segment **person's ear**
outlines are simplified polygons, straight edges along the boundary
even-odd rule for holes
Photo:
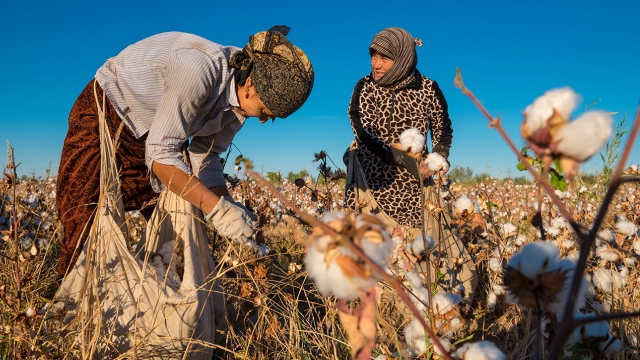
[[[244,85],[246,88],[247,89],[253,86],[251,78],[251,76],[248,76],[246,80]]]

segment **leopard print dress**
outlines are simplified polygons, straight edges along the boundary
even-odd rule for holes
[[[399,224],[417,227],[421,224],[420,187],[419,182],[407,169],[384,160],[390,144],[399,142],[399,135],[408,128],[416,128],[424,135],[431,131],[432,149],[447,158],[452,138],[452,128],[446,101],[436,82],[427,78],[416,71],[406,86],[394,90],[382,87],[376,84],[369,75],[359,81],[354,90],[349,107],[349,115],[356,139],[356,153],[373,196],[382,210]],[[346,185],[346,205],[352,210],[357,209],[354,188],[355,180]],[[426,149],[423,156],[427,154]]]

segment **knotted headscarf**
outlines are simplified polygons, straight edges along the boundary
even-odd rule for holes
[[[385,75],[375,82],[382,86],[389,87],[398,83],[414,73],[417,65],[417,56],[415,46],[422,46],[422,40],[413,38],[410,33],[401,28],[394,27],[385,29],[376,34],[370,46],[369,51],[371,55],[375,51],[393,60],[394,64]]]
[[[312,89],[314,80],[314,71],[308,58],[304,52],[288,40],[285,36],[289,29],[282,26],[275,27],[268,31],[264,31],[250,36],[249,41],[243,49],[234,53],[229,62],[231,67],[237,69],[235,76],[236,83],[240,85],[244,84],[248,76],[251,76],[252,82],[258,95],[267,108],[277,117],[285,118],[300,108],[308,98]]]

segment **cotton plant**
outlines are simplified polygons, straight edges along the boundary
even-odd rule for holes
[[[549,166],[552,159],[558,159],[565,175],[570,179],[577,174],[579,164],[589,159],[606,144],[612,133],[612,119],[610,113],[595,110],[587,111],[571,122],[571,115],[581,98],[569,87],[550,90],[535,100],[524,110],[524,120],[521,126],[521,133],[533,151],[545,160],[545,166]]]
[[[562,317],[565,303],[568,299],[568,295],[575,268],[575,261],[565,258],[559,258],[559,250],[556,245],[549,242],[537,241],[524,246],[521,251],[513,255],[508,261],[504,275],[504,282],[507,292],[507,302],[519,305],[524,308],[534,309],[538,308],[543,309]],[[578,296],[576,306],[581,307],[584,303],[584,292],[587,285],[585,280],[581,279],[581,292]]]
[[[474,203],[470,200],[468,196],[463,193],[453,204],[453,208],[456,215],[460,218],[464,219],[472,217],[475,212],[475,208]]]
[[[575,329],[569,338],[565,350],[565,355],[575,355],[579,356],[583,359],[602,359],[614,353],[620,352],[621,346],[620,340],[614,337],[611,332],[609,325],[606,321],[597,321],[593,322],[588,322]],[[575,316],[578,319],[587,319],[595,317],[595,314],[591,313],[582,314],[577,312]]]
[[[462,299],[460,295],[447,292],[440,292],[432,296],[431,311],[427,312],[425,306],[426,296],[421,301],[422,306],[420,308],[422,312],[432,314],[436,329],[436,333],[439,337],[439,341],[443,348],[448,353],[451,349],[451,342],[448,337],[454,331],[462,325],[463,321],[459,308],[462,303]],[[425,341],[425,331],[421,321],[414,316],[410,322],[403,328],[405,341],[409,347],[411,356],[419,356],[429,350]],[[442,355],[442,350],[438,347],[434,345],[433,350],[436,354]],[[424,291],[419,291],[419,293],[426,294],[429,290],[423,287]]]
[[[431,307],[437,331],[442,334],[446,334],[458,328],[462,325],[463,321],[460,311],[460,306],[463,301],[461,295],[448,292],[439,292],[432,296],[431,303]]]

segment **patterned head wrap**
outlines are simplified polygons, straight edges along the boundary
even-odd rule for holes
[[[276,117],[285,118],[300,108],[307,99],[311,92],[314,80],[314,71],[308,58],[304,52],[288,40],[285,36],[288,31],[287,26],[275,27],[268,31],[264,31],[250,36],[248,44],[240,51],[235,52],[231,57],[229,63],[231,67],[237,69],[235,76],[236,84],[243,85],[250,75],[257,93],[264,104]]]
[[[376,34],[369,48],[370,56],[375,51],[393,60],[394,63],[388,72],[383,77],[375,82],[382,86],[388,87],[398,83],[415,72],[417,64],[417,56],[415,46],[422,46],[422,40],[413,38],[410,33],[403,29],[395,27],[385,29]]]

